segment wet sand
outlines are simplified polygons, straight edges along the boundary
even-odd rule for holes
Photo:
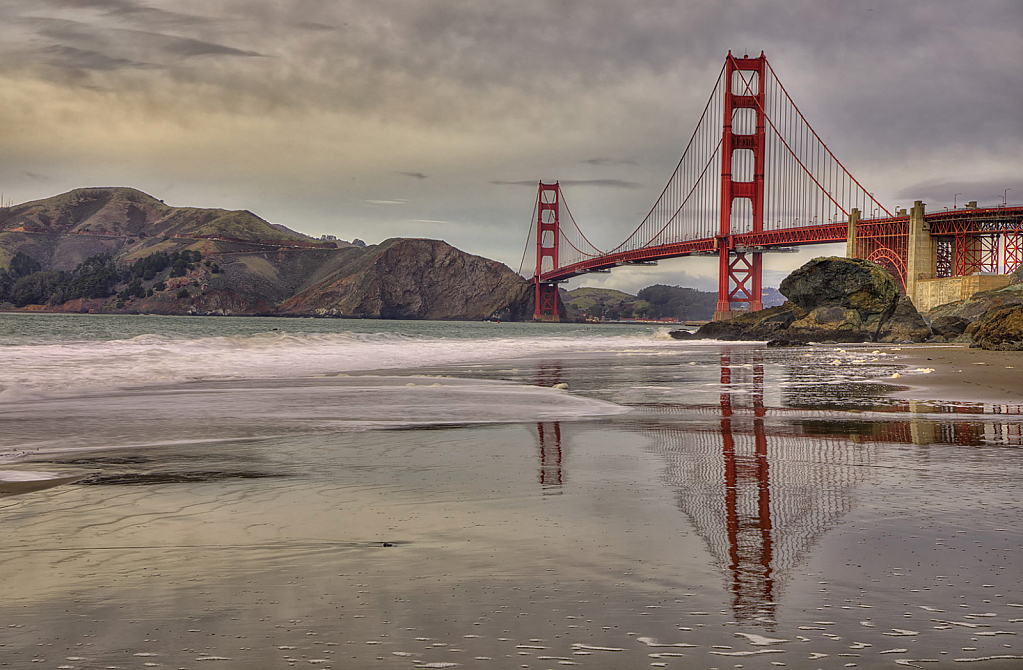
[[[900,393],[903,397],[926,398],[937,398],[970,402],[1008,403],[1023,404],[1023,351],[990,351],[959,344],[944,345],[904,345],[900,347],[899,360],[910,370],[918,368],[933,369],[932,373],[922,374],[909,372],[899,378],[898,383],[913,386],[910,390]]]
[[[498,395],[499,410],[479,425],[460,388],[485,384],[440,378],[322,378],[305,381],[183,384],[101,398],[108,411],[89,430],[122,448],[104,450],[89,442],[76,451],[39,453],[11,468],[87,475],[77,483],[0,498],[5,540],[0,560],[0,667],[21,668],[553,668],[956,668],[1015,669],[1023,665],[1023,433],[1020,418],[929,397],[921,414],[915,403],[885,396],[883,385],[847,381],[846,374],[884,378],[913,360],[828,353],[827,361],[745,345],[701,346],[666,352],[551,358],[437,369],[444,374],[530,385],[528,392]],[[395,392],[394,409],[417,401],[414,423],[383,428],[322,429],[329,413],[380,411]],[[52,433],[73,434],[75,403],[65,397],[48,406],[28,402],[15,419],[23,432]],[[626,413],[556,420],[557,412],[598,399],[630,406]],[[247,398],[266,408],[267,417],[198,414],[214,398],[240,412]],[[159,427],[161,443],[131,447],[151,424]],[[540,407],[531,421],[508,421],[525,407]],[[441,406],[446,421],[416,426]],[[568,393],[534,387],[567,383]]]

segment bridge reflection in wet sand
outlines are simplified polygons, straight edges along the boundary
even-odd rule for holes
[[[664,480],[675,489],[678,507],[691,521],[721,570],[737,622],[772,627],[785,582],[808,559],[811,549],[854,508],[854,489],[870,482],[883,444],[976,446],[983,445],[1023,446],[1023,406],[970,403],[934,403],[896,400],[873,407],[867,419],[841,409],[820,409],[819,400],[808,401],[801,389],[808,380],[805,367],[790,365],[783,375],[793,382],[792,390],[782,392],[781,407],[767,407],[764,396],[765,363],[762,351],[745,348],[720,353],[720,393],[717,405],[664,405],[648,408],[653,416],[643,417],[658,454],[665,460]],[[536,425],[540,460],[538,480],[545,494],[560,493],[566,477],[563,466],[564,444],[572,439],[571,424],[540,422]],[[541,363],[537,371],[537,382],[548,386],[562,381],[561,366]],[[815,394],[841,393],[840,388],[816,387]]]

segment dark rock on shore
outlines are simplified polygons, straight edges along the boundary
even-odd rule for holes
[[[967,300],[959,301],[938,306],[926,313],[933,323],[941,317],[958,317],[972,323],[991,310],[1002,309],[1023,304],[1023,283],[1016,283],[999,289],[977,293]]]
[[[699,339],[695,332],[684,330],[677,330],[675,331],[669,331],[669,336],[674,339],[681,340],[688,340]]]
[[[899,342],[922,342],[931,336],[932,329],[916,309],[908,295],[899,296],[894,312],[882,325],[878,332],[877,341],[886,343]]]
[[[991,310],[966,329],[966,334],[970,336],[975,344],[984,349],[1008,351],[1023,351],[1023,305],[1018,304],[1007,308]]]
[[[971,341],[978,346],[987,349],[1014,350],[1012,342],[1023,341],[1023,325],[1008,314],[998,314],[1002,312],[1010,313],[1023,307],[1023,267],[1013,273],[1010,285],[999,289],[977,293],[968,299],[938,306],[926,314],[936,335],[948,341]]]
[[[808,343],[797,341],[781,338],[782,339],[769,340],[766,346],[772,348],[801,347],[808,346]]]
[[[951,340],[963,335],[967,327],[971,324],[970,320],[957,316],[948,315],[934,318],[930,323],[931,329],[935,336],[940,336],[947,340]]]
[[[737,340],[760,340],[787,339],[787,329],[796,319],[804,317],[807,312],[791,302],[787,302],[783,305],[756,312],[742,314],[727,320],[709,322],[700,327],[696,334],[699,339]]]
[[[896,280],[881,267],[868,261],[835,257],[814,259],[793,272],[782,282],[780,290],[789,300],[782,306],[740,315],[729,320],[707,323],[697,332],[700,338],[730,340],[774,340],[776,346],[786,346],[814,341],[854,342],[877,341],[879,337],[887,341],[921,341],[930,335],[930,328],[908,299],[900,300]]]
[[[880,327],[894,312],[898,297],[898,286],[893,277],[878,265],[863,260],[834,257],[826,257],[812,260],[793,272],[781,283],[780,291],[796,305],[807,311],[807,315],[788,326],[787,338],[802,341],[817,341],[832,339],[841,342],[856,342],[876,339]]]

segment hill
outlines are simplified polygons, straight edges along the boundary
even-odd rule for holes
[[[642,289],[635,295],[612,289],[582,287],[569,291],[562,291],[561,298],[567,309],[569,319],[603,319],[610,320],[634,318],[646,319],[674,318],[683,321],[699,321],[711,319],[716,309],[717,294],[684,287],[655,284]],[[785,300],[776,288],[764,287],[762,292],[764,308],[779,305]]]
[[[716,306],[717,294],[689,288],[656,284],[642,289],[635,296],[621,291],[584,287],[564,292],[561,297],[568,310],[568,317],[612,320],[633,318],[648,319],[673,318],[681,320],[703,320],[712,318]]]
[[[560,300],[565,304],[568,319],[606,319],[611,320],[638,317],[638,312],[645,312],[648,306],[644,303],[640,305],[636,296],[618,290],[586,287],[582,287],[569,291],[562,291]]]
[[[141,191],[125,188],[78,189],[55,197],[0,209],[0,304],[23,309],[128,313],[323,316],[434,319],[480,319],[499,312],[506,319],[532,314],[526,282],[503,264],[466,253],[437,240],[393,239],[376,246],[356,246],[343,242],[317,241],[282,226],[271,224],[248,211],[171,207]]]

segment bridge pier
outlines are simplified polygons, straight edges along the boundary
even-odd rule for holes
[[[910,214],[907,249],[906,278],[906,295],[917,305],[921,304],[918,292],[921,280],[932,279],[936,277],[937,244],[930,234],[930,226],[925,217],[925,205],[922,201],[916,200]]]
[[[861,217],[860,209],[856,208],[852,208],[848,218],[848,224],[846,242],[846,258],[851,259],[858,258],[856,246],[857,226]]]
[[[732,302],[746,303],[749,311],[759,311],[763,309],[762,296],[762,253],[730,250],[723,244],[719,252],[719,276],[718,299],[714,317],[714,321],[725,320],[745,311],[731,309]]]

